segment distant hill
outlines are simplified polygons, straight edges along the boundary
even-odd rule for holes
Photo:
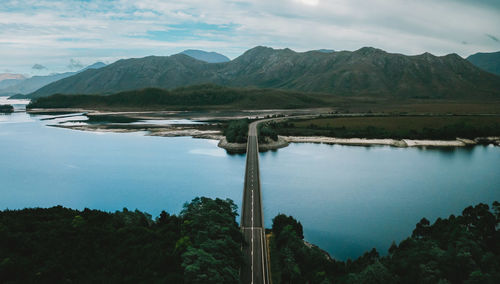
[[[476,66],[484,70],[497,75],[500,75],[500,51],[496,52],[490,53],[477,53],[466,58],[469,61]]]
[[[6,88],[8,88],[15,85],[20,83],[21,81],[25,80],[24,78],[22,79],[7,79],[0,81],[0,90]]]
[[[315,51],[326,53],[331,53],[336,51],[332,49],[320,49]]]
[[[15,95],[19,94],[23,95],[28,94],[35,91],[44,86],[51,83],[74,75],[89,69],[98,69],[107,65],[101,62],[97,62],[80,70],[76,72],[72,72],[58,73],[45,76],[35,76],[22,80],[16,82],[7,86],[2,86],[0,81],[0,95]]]
[[[230,60],[229,58],[221,54],[214,52],[208,52],[200,50],[186,50],[180,53],[184,54],[196,59],[199,60],[209,63],[218,63],[229,62]]]
[[[48,85],[31,94],[33,98],[47,96],[58,93],[67,94],[108,94],[151,87],[169,89],[198,84],[210,83],[224,86],[270,88],[353,96],[366,96],[408,98],[473,98],[493,96],[500,97],[500,77],[482,70],[455,54],[438,57],[428,53],[415,56],[388,53],[382,50],[369,47],[362,48],[356,51],[343,51],[327,53],[314,51],[298,53],[288,49],[275,49],[264,47],[255,47],[232,61],[216,64],[209,64],[182,54],[164,57],[151,56],[143,58],[121,60],[100,69],[86,71]]]

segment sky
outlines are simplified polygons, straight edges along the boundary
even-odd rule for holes
[[[175,1],[137,0],[0,0],[0,72],[20,73],[30,76],[77,70],[98,61],[110,63],[123,58],[171,55],[187,49],[199,49],[219,52],[233,59],[249,49],[259,45],[277,48],[290,48],[299,52],[317,49],[356,50],[365,46],[372,46],[391,52],[412,55],[428,52],[438,55],[456,53],[464,57],[477,52],[491,52],[500,50],[500,0],[272,0],[181,0]]]

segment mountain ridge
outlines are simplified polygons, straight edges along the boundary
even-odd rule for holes
[[[42,76],[35,76],[28,78],[23,79],[18,81],[13,84],[8,85],[0,87],[0,95],[25,95],[33,92],[46,85],[57,81],[74,75],[85,71],[91,69],[98,69],[107,65],[101,62],[97,62],[95,63],[75,72],[70,72],[58,73]]]
[[[48,85],[31,94],[33,98],[59,93],[64,94],[107,94],[150,87],[168,89],[207,83],[233,87],[245,87],[268,88],[360,96],[391,96],[405,98],[413,97],[444,98],[470,98],[500,95],[500,78],[482,70],[455,54],[436,56],[429,53],[411,56],[391,53],[372,47],[364,47],[354,51],[339,51],[328,53],[314,51],[296,52],[290,49],[274,49],[269,47],[257,46],[228,62],[215,64],[206,63],[183,54],[168,56],[153,56],[120,60],[101,69],[86,71]]]

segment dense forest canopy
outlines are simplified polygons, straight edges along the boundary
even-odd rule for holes
[[[432,226],[425,217],[417,224],[411,236],[397,245],[393,243],[388,252],[387,256],[381,257],[374,248],[355,260],[343,262],[330,259],[317,248],[306,245],[303,240],[301,224],[291,217],[279,214],[273,221],[273,236],[271,240],[271,259],[273,283],[438,283],[500,283],[500,203],[494,202],[492,208],[485,204],[467,207],[459,217],[453,215],[445,219],[438,218]]]
[[[107,283],[239,283],[239,268],[245,264],[240,247],[245,245],[236,220],[237,208],[233,201],[200,197],[186,204],[179,215],[171,215],[163,211],[154,221],[150,214],[125,209],[112,213],[86,209],[81,211],[60,207],[0,211],[0,283],[58,283],[62,282]],[[500,203],[494,202],[491,208],[486,203],[468,207],[458,216],[453,215],[445,219],[438,218],[432,225],[425,217],[417,224],[410,237],[399,243],[391,246],[386,256],[381,256],[374,248],[355,260],[340,261],[333,259],[319,248],[304,241],[302,224],[290,216],[280,214],[273,219],[270,242],[272,283],[500,283]]]
[[[179,216],[169,214],[164,211],[154,220],[145,212],[124,210],[113,213],[87,209],[82,211],[69,209],[59,206],[47,209],[7,210],[0,212],[0,283],[62,283],[66,282],[89,283],[238,283],[239,279],[238,271],[242,263],[241,242],[242,238],[236,220],[236,205],[230,200],[212,199],[201,197],[187,203]]]
[[[249,124],[249,120],[247,119],[242,119],[240,120],[235,120],[228,123],[224,130],[224,134],[226,138],[229,143],[247,143]]]
[[[241,88],[225,87],[209,84],[202,84],[193,86],[177,88],[172,90],[168,90],[156,88],[150,88],[121,92],[105,96],[99,95],[77,95],[57,94],[47,97],[43,97],[32,100],[26,109],[41,108],[76,108],[99,109],[147,109],[151,110],[164,109],[173,109],[177,110],[188,109],[256,109],[277,108],[282,109],[325,106],[336,98],[323,94],[305,93],[294,91],[271,89]]]
[[[12,105],[0,105],[0,113],[11,113],[15,110],[14,109]]]

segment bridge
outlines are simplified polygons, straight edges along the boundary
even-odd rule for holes
[[[269,261],[268,256],[263,215],[261,187],[259,169],[257,128],[258,124],[272,121],[279,121],[286,120],[290,118],[314,118],[319,116],[319,114],[308,114],[306,115],[298,115],[286,117],[262,119],[251,123],[249,127],[247,145],[246,167],[243,196],[241,220],[240,225],[245,241],[248,245],[242,248],[246,263],[240,271],[240,283],[247,283],[266,284],[270,283]]]
[[[247,262],[241,270],[240,275],[241,283],[246,283],[265,284],[270,283],[269,266],[262,207],[262,200],[259,171],[257,126],[261,121],[256,121],[249,125],[247,148],[246,167],[243,196],[241,221],[240,225],[245,240],[248,245],[243,247],[243,251],[244,257]]]

